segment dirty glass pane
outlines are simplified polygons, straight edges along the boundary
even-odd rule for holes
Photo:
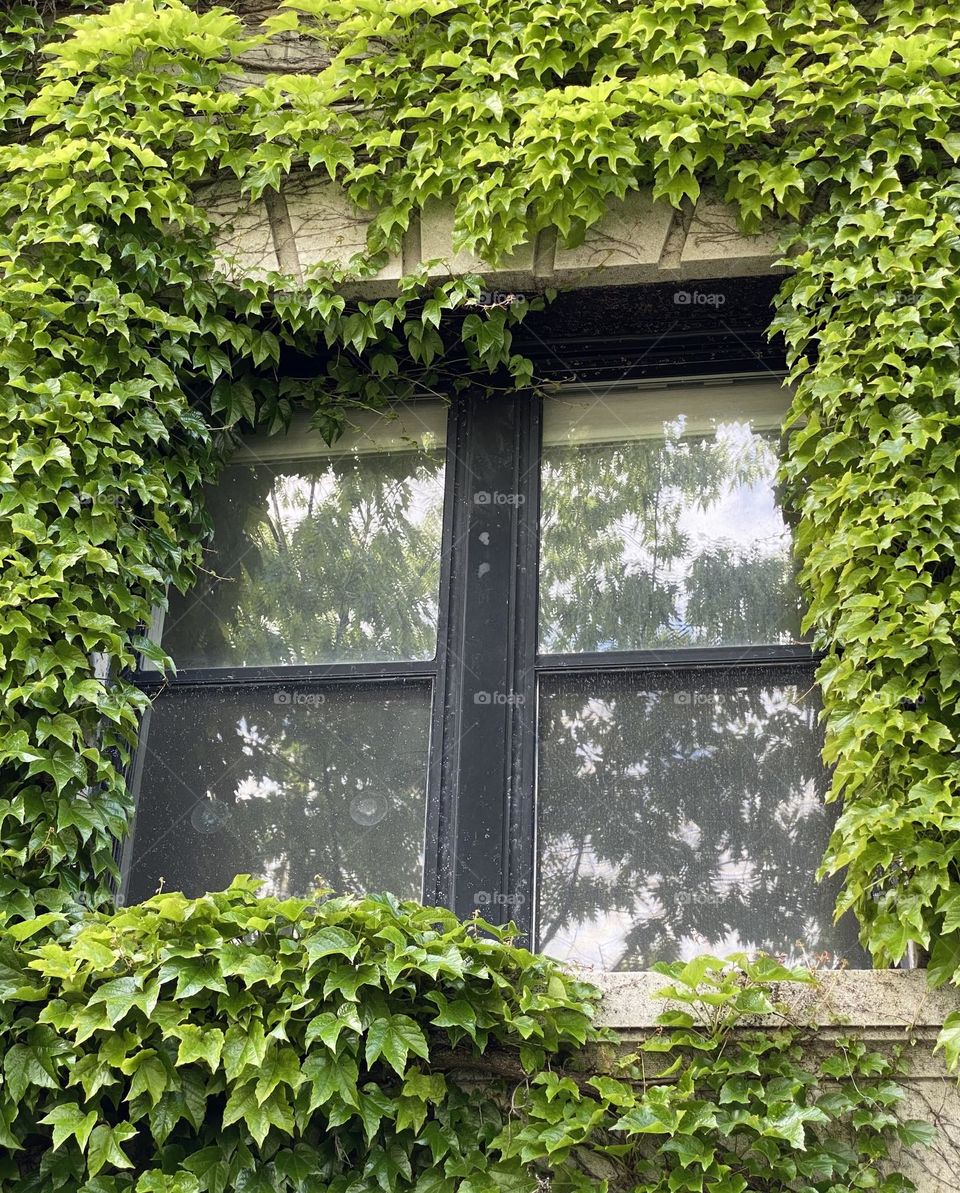
[[[816,699],[808,673],[753,671],[544,676],[540,687],[538,803],[538,945],[552,955],[612,969],[636,969],[705,951],[765,950],[798,960],[825,952],[828,965],[844,958],[855,966],[866,966],[851,916],[832,925],[837,883],[814,880],[835,816],[822,802],[827,779],[821,763]]]
[[[421,897],[427,762],[431,693],[429,682],[324,688],[290,686],[281,691],[251,688],[166,693],[156,701],[143,734],[138,766],[141,776],[128,871],[127,897],[136,902],[150,896],[161,886],[195,896],[227,886],[237,872],[265,877],[267,894],[302,895],[319,882],[340,892],[389,891],[403,897]]]
[[[180,668],[304,664],[431,659],[435,656],[443,506],[445,409],[439,402],[405,406],[396,417],[351,415],[355,427],[328,449],[317,432],[295,429],[283,437],[250,440],[236,456],[207,498],[214,534],[199,583],[184,597],[172,592],[161,640]]]
[[[779,430],[789,397],[775,382],[608,392],[560,394],[545,400],[541,506],[540,649],[544,654],[792,642],[799,638],[800,612],[789,533],[777,503],[775,487]]]

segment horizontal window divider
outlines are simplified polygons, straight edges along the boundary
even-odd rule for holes
[[[311,665],[293,665],[284,667],[196,668],[182,670],[174,677],[165,677],[158,672],[139,672],[133,676],[133,681],[144,690],[199,688],[245,687],[271,687],[282,688],[286,685],[309,684],[335,684],[347,682],[384,681],[411,679],[435,679],[437,672],[436,660],[374,663]]]
[[[811,665],[824,656],[806,644],[785,644],[771,646],[682,648],[537,655],[536,666],[538,673],[568,673],[610,671],[650,671],[683,670],[694,668],[724,668],[729,669],[762,665],[791,664]]]

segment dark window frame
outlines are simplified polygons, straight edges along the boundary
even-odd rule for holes
[[[522,938],[531,941],[535,918],[537,687],[541,675],[737,668],[793,669],[811,680],[818,655],[807,645],[663,649],[591,654],[537,654],[537,633],[541,401],[531,393],[467,392],[452,401],[448,417],[437,653],[427,662],[321,664],[313,666],[184,669],[172,680],[150,671],[137,672],[135,682],[154,699],[162,700],[164,689],[280,688],[293,685],[309,689],[402,680],[431,680],[433,705],[427,768],[423,892],[425,902],[448,906],[464,917],[479,909],[490,922],[516,921]],[[646,340],[642,368],[624,365],[637,346],[580,341],[581,366],[571,374],[562,366],[554,345],[535,336],[545,373],[554,371],[557,380],[608,386],[633,379],[709,383],[730,376],[784,377],[782,356],[727,327],[713,333],[720,354],[712,361],[663,335]],[[121,896],[125,895],[136,836],[132,832],[121,854]],[[514,495],[510,502],[475,500],[482,492]],[[499,697],[486,702],[475,698],[486,691]],[[137,756],[130,772],[135,776],[144,761]]]

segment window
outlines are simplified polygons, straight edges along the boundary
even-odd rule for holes
[[[813,881],[834,818],[825,805],[812,651],[802,639],[788,532],[776,502],[777,449],[787,395],[769,374],[560,389],[551,397],[479,396],[399,407],[394,418],[366,418],[332,449],[299,428],[280,441],[250,441],[210,495],[214,530],[208,571],[194,593],[172,601],[161,633],[180,670],[170,683],[145,670],[139,680],[154,696],[136,760],[137,815],[124,860],[126,897],[140,900],[163,884],[195,894],[224,885],[239,870],[262,874],[277,895],[301,893],[318,878],[338,890],[387,889],[518,924],[536,946],[562,957],[628,970],[701,949],[763,948],[792,957],[822,951],[860,966],[855,925],[831,923],[836,884]]]
[[[138,760],[138,799],[127,878],[127,897],[139,901],[161,885],[195,894],[225,885],[238,871],[262,874],[275,894],[302,893],[319,879],[340,891],[387,888],[404,897],[422,895],[427,776],[436,666],[444,510],[446,409],[438,402],[396,412],[394,420],[358,416],[355,427],[331,451],[316,433],[297,426],[286,438],[250,441],[208,495],[214,533],[205,574],[188,598],[174,597],[162,626],[162,642],[177,661],[180,677],[156,699],[143,727]]]

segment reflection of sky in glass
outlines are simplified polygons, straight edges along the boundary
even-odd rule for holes
[[[236,873],[250,872],[266,880],[265,892],[280,897],[306,894],[319,879],[342,893],[388,889],[403,897],[420,897],[423,860],[426,774],[431,700],[429,683],[329,689],[319,704],[316,689],[295,689],[288,701],[275,701],[276,692],[253,689],[164,693],[152,708],[141,746],[146,752],[128,858],[126,895],[135,901],[150,895],[161,885],[194,896],[224,887]]]
[[[674,625],[696,632],[694,627],[687,627],[686,617],[691,575],[695,559],[718,548],[728,550],[732,559],[744,561],[754,557],[788,560],[790,552],[790,536],[772,489],[778,462],[771,442],[754,433],[749,423],[730,423],[719,426],[713,445],[715,457],[725,462],[724,470],[728,475],[721,494],[714,499],[692,503],[679,486],[668,485],[661,489],[659,498],[664,511],[669,511],[681,536],[686,540],[687,549],[682,556],[666,565],[659,563],[661,578],[678,589]],[[641,522],[631,517],[620,520],[611,530],[622,537],[621,561],[625,570],[651,571],[656,564]],[[665,454],[684,454],[691,441],[668,436],[664,445]],[[746,469],[763,472],[761,480],[737,480],[736,471]],[[710,440],[696,440],[709,451]]]
[[[278,473],[273,486],[263,508],[264,517],[273,519],[288,536],[309,518],[322,516],[323,505],[337,501],[343,479],[331,468],[325,472],[308,475],[312,466],[309,462],[304,465],[305,475],[289,472]],[[394,486],[399,500],[393,504],[409,524],[419,526],[430,516],[438,513],[438,503],[442,503],[443,478],[437,474],[426,477],[413,474]],[[352,512],[350,523],[359,536],[370,537],[385,530],[389,526],[378,507],[361,501]],[[383,505],[389,490],[377,493],[378,504]]]
[[[628,675],[545,678],[541,698],[538,786],[538,945],[554,957],[609,969],[646,967],[651,961],[706,951],[777,951],[797,962],[819,951],[860,960],[853,924],[832,925],[833,884],[818,885],[813,878],[834,819],[823,803],[816,707],[796,686],[766,682],[752,690],[734,681],[703,680],[690,673],[662,678],[641,691]]]
[[[433,657],[436,649],[444,479],[443,453],[411,451],[405,443],[402,450],[301,458],[290,456],[271,464],[247,457],[226,468],[221,482],[208,499],[215,530],[206,572],[188,595],[173,594],[163,629],[163,642],[181,667],[369,661]]]
[[[638,926],[669,920],[670,908],[661,896],[662,874],[648,873],[639,884],[629,867],[621,869],[597,855],[591,846],[569,836],[550,842],[551,861],[555,864],[564,855],[578,860],[578,876],[608,887],[611,904],[629,903],[629,907],[564,922],[546,948],[552,957],[608,970],[616,969],[629,953],[628,940]],[[715,897],[726,900],[741,896],[745,910],[752,901],[761,902],[778,880],[775,871],[759,866],[748,853],[735,854],[727,847],[719,850],[704,878],[703,890],[693,893],[691,901],[709,902]],[[787,843],[804,829],[805,820],[818,842],[823,837],[823,802],[810,781],[799,791],[787,791],[773,810],[771,821]],[[674,956],[683,960],[705,951],[721,955],[734,951],[756,952],[767,946],[765,939],[733,930],[711,936],[700,933],[682,933],[675,947]],[[691,820],[681,821],[671,835],[699,853],[704,830]],[[805,953],[789,946],[786,951],[792,962],[802,963]],[[811,920],[807,931],[814,940],[823,929]]]
[[[540,650],[559,651],[635,649],[659,645],[734,644],[755,641],[794,641],[798,634],[797,596],[792,584],[791,539],[775,497],[777,458],[775,432],[757,430],[749,419],[718,420],[706,434],[701,423],[689,435],[683,414],[661,423],[662,437],[655,437],[652,424],[635,436],[625,425],[623,441],[590,441],[588,417],[569,436],[545,447],[542,480]],[[575,630],[576,608],[591,589],[608,605],[592,609]]]

